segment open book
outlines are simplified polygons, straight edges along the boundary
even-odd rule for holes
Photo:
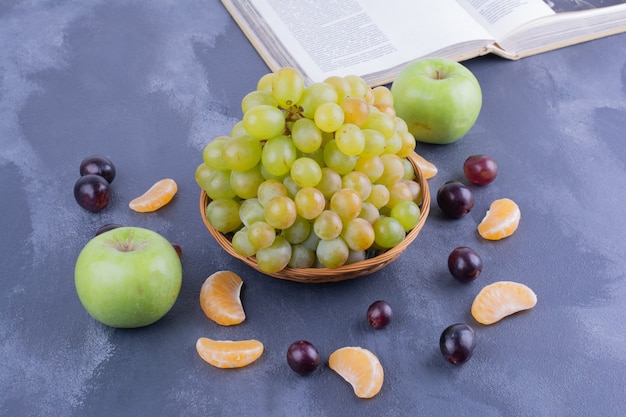
[[[439,56],[461,61],[481,55],[493,53],[509,59],[515,59],[582,42],[626,31],[626,0],[222,0],[222,2],[272,71],[289,65],[300,70],[309,82],[322,81],[329,76],[354,74],[362,77],[371,85],[388,84],[408,62],[427,56]]]

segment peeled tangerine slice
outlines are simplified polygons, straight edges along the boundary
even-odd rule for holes
[[[530,288],[523,284],[510,281],[499,281],[486,286],[478,293],[473,302],[471,309],[471,313],[475,320],[484,325],[489,325],[499,321],[505,317],[523,310],[529,309],[535,306],[537,302],[537,296]]]
[[[155,211],[169,203],[177,192],[178,188],[176,182],[172,179],[162,179],[156,183],[142,195],[134,199],[129,203],[129,207],[133,210],[139,212],[151,212]]]
[[[234,341],[228,340],[214,340],[204,337],[197,339],[196,349],[200,357],[209,364],[218,368],[238,368],[247,366],[257,360],[262,354],[264,350],[264,345],[259,341],[254,339]]]
[[[329,367],[339,374],[343,378],[351,384],[356,395],[361,398],[370,398],[376,395],[380,390],[382,386],[384,378],[383,368],[378,359],[373,353],[366,349],[359,347],[345,347],[337,350],[330,355],[329,360]]]
[[[514,201],[506,198],[493,201],[484,218],[478,226],[478,231],[481,236],[488,240],[499,240],[507,237],[511,235],[517,230],[521,216],[520,210],[518,206]]]
[[[227,326],[239,324],[245,320],[245,314],[240,297],[240,293],[243,283],[242,279],[235,273],[230,271],[217,271],[208,277],[203,284],[200,291],[200,301],[201,307],[207,317],[221,325]]]
[[[438,170],[436,166],[431,162],[426,159],[420,155],[414,152],[411,156],[419,167],[425,179],[427,180],[436,176]]]

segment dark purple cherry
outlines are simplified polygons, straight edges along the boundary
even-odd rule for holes
[[[445,359],[452,364],[456,365],[460,365],[468,361],[471,357],[476,345],[475,331],[468,325],[463,323],[458,323],[449,326],[442,332],[439,343],[441,352]]]
[[[293,342],[288,348],[286,356],[288,364],[293,371],[302,375],[306,375],[312,373],[320,365],[320,356],[316,347],[311,343],[304,340]]]
[[[74,186],[74,195],[76,200],[80,206],[92,212],[99,212],[107,206],[111,198],[111,188],[109,182],[101,176],[92,174],[88,174],[81,177],[77,180]]]
[[[393,314],[391,307],[387,302],[382,300],[378,300],[371,304],[367,311],[367,319],[369,323],[373,328],[377,329],[381,329],[387,326],[391,321]]]
[[[481,257],[472,249],[468,247],[457,247],[449,254],[448,261],[448,268],[453,277],[462,282],[466,283],[474,280],[481,274],[483,267],[483,263]]]
[[[465,161],[463,167],[466,178],[473,184],[481,186],[491,183],[496,177],[498,172],[498,168],[494,160],[490,157],[486,155],[471,155]]]
[[[179,257],[180,258],[182,258],[183,255],[182,248],[178,243],[172,242],[171,243],[171,244],[175,250]]]
[[[450,217],[456,218],[460,218],[466,215],[470,211],[473,206],[474,200],[473,195],[470,189],[462,183],[458,181],[448,181],[439,188],[437,194],[437,202],[441,210]]]
[[[115,223],[110,223],[102,226],[96,230],[95,236],[99,235],[108,231],[111,230],[121,227],[123,227],[123,225]]]
[[[111,160],[106,157],[94,155],[86,158],[81,162],[79,171],[81,176],[93,174],[94,175],[98,175],[106,179],[109,183],[112,183],[115,177],[116,173],[116,169],[114,165]]]

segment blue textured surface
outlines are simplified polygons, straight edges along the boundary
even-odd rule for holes
[[[204,228],[198,210],[199,189],[193,179],[205,143],[227,132],[240,116],[240,100],[268,69],[217,0],[182,2],[121,1],[117,2],[5,2],[0,5],[0,253],[3,269],[0,292],[0,414],[10,416],[135,416],[139,415],[238,416],[417,416],[580,416],[625,414],[626,358],[626,256],[624,252],[626,168],[626,35],[616,36],[513,62],[489,56],[465,62],[482,84],[485,105],[475,126],[464,139],[447,147],[418,145],[417,151],[437,165],[440,173],[430,181],[432,195],[445,180],[462,179],[462,161],[475,152],[490,154],[501,168],[496,182],[475,190],[475,209],[460,221],[443,218],[434,201],[429,219],[416,241],[394,264],[369,277],[334,284],[304,285],[266,277],[227,256]],[[98,324],[85,313],[74,291],[73,268],[77,255],[99,226],[111,222],[147,227],[182,245],[184,277],[180,298],[165,319],[144,329],[116,330]],[[353,344],[376,352],[386,372],[381,394],[370,400],[359,400],[341,378],[324,365],[307,378],[290,371],[284,358],[290,342],[305,338],[318,346],[324,363],[334,349]],[[220,268],[237,271],[245,281],[242,296],[248,319],[239,326],[223,329],[204,317],[197,298],[203,279]],[[539,295],[536,308],[487,327],[474,322],[468,310],[480,287],[497,280],[515,280],[529,285]],[[100,214],[87,213],[76,204],[71,191],[83,156],[107,154],[117,165],[112,204]],[[254,365],[238,370],[217,370],[204,363],[195,352],[195,340],[202,336],[223,339],[259,338],[267,351]],[[519,203],[522,217],[518,233],[501,242],[485,242],[474,231],[493,198],[510,197]],[[438,338],[445,326],[462,321],[474,326],[478,339],[474,357],[462,367],[449,366],[438,352]],[[164,176],[176,179],[180,190],[172,204],[153,214],[133,213],[126,204]],[[477,281],[466,286],[453,280],[445,265],[450,250],[463,245],[472,247],[482,255],[485,269]],[[378,299],[386,299],[394,309],[394,322],[385,330],[373,331],[364,320],[368,305]]]

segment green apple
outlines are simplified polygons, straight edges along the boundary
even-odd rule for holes
[[[93,237],[84,247],[77,258],[75,269],[75,285],[81,303],[92,317],[106,325],[119,328],[135,328],[149,325],[163,317],[172,307],[178,296],[182,281],[182,268],[179,256],[170,242],[154,231],[137,227],[119,227]]]
[[[478,81],[471,71],[458,62],[443,58],[434,57],[421,59],[414,61],[403,68],[391,86],[396,114],[406,122],[410,131],[415,137],[417,141],[429,143],[442,144],[452,143],[464,136],[476,122],[482,106],[482,92]]]

